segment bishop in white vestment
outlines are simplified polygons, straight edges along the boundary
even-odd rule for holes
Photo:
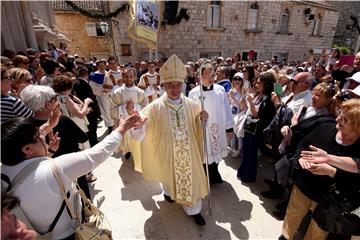
[[[143,177],[148,180],[161,182],[164,190],[165,199],[170,202],[174,201],[179,204],[183,205],[183,208],[188,215],[192,216],[198,225],[204,225],[205,221],[200,213],[202,204],[202,198],[208,195],[208,190],[205,172],[203,168],[202,127],[201,119],[207,120],[208,115],[205,111],[201,111],[200,105],[196,103],[182,94],[182,88],[186,74],[186,69],[182,62],[176,55],[172,55],[163,65],[160,72],[166,92],[159,98],[155,100],[144,108],[140,113],[144,117],[148,118],[146,125],[139,129],[132,129],[132,136],[137,139],[142,140],[141,149]]]

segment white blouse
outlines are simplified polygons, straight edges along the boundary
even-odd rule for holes
[[[40,233],[46,233],[59,210],[63,201],[58,184],[52,172],[50,163],[47,157],[39,157],[26,160],[14,166],[1,165],[2,173],[6,174],[12,182],[14,178],[25,166],[34,161],[48,161],[38,166],[12,193],[19,198],[21,207],[25,213],[33,227]],[[67,154],[54,158],[63,180],[66,192],[70,191],[70,201],[72,204],[76,203],[79,214],[80,206],[79,199],[75,200],[75,192],[74,180],[81,176],[86,174],[91,171],[106,160],[122,139],[122,135],[118,131],[114,131],[102,141],[93,147],[89,149],[79,152]],[[53,239],[61,239],[70,235],[74,232],[71,218],[65,208],[61,216],[54,229],[52,236]]]

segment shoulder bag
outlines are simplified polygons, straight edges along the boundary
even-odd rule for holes
[[[108,221],[102,212],[94,205],[91,202],[85,195],[85,194],[76,183],[78,191],[77,192],[83,201],[83,205],[84,221],[82,222],[76,215],[73,207],[66,196],[65,192],[65,188],[57,167],[53,159],[50,160],[51,164],[52,170],[58,183],[61,193],[71,214],[71,218],[75,221],[74,227],[75,231],[75,240],[111,240],[112,238],[111,227]]]
[[[351,203],[350,204],[349,199],[339,192],[334,185],[331,187],[329,192],[321,199],[316,207],[313,212],[312,217],[316,222],[320,228],[331,233],[334,233],[344,235],[360,235],[360,205],[354,210]]]

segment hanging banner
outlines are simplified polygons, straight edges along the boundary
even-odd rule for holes
[[[129,29],[129,38],[146,45],[151,49],[155,49],[158,37],[161,21],[162,21],[161,16],[162,15],[161,2],[154,0],[130,0],[130,12],[128,31]]]

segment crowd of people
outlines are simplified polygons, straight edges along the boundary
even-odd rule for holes
[[[63,200],[48,159],[52,157],[60,170],[69,199],[79,209],[81,203],[75,201],[76,180],[87,196],[91,198],[88,184],[97,179],[90,171],[106,160],[113,151],[121,151],[125,159],[133,159],[135,171],[142,173],[144,179],[161,182],[165,200],[181,204],[186,214],[194,218],[196,224],[205,226],[206,222],[201,214],[202,200],[208,195],[212,185],[223,182],[218,166],[225,156],[240,160],[236,177],[243,183],[255,182],[257,178],[258,162],[262,156],[270,157],[275,161],[273,179],[265,179],[271,190],[260,193],[263,197],[272,199],[281,198],[286,200],[278,205],[274,216],[284,221],[280,239],[294,239],[303,220],[310,215],[310,220],[304,232],[304,239],[325,239],[330,236],[346,239],[352,235],[360,235],[360,218],[354,220],[355,227],[346,234],[333,226],[336,219],[333,215],[331,220],[324,207],[324,200],[336,191],[338,201],[346,201],[347,212],[352,212],[360,207],[360,59],[360,52],[353,56],[353,62],[343,60],[341,52],[334,48],[329,55],[325,52],[317,59],[311,54],[306,62],[279,63],[275,57],[268,61],[259,61],[241,58],[239,53],[230,58],[199,59],[185,63],[175,55],[155,61],[142,61],[121,65],[116,58],[111,56],[107,59],[89,59],[57,49],[54,43],[49,43],[49,50],[40,52],[32,49],[16,53],[5,49],[1,58],[1,134],[2,224],[15,224],[19,229],[1,234],[25,234],[31,240],[34,235],[24,224],[11,223],[9,211],[17,204],[21,206],[34,230],[42,235],[51,232],[54,239],[74,239],[74,233],[71,218],[61,207]],[[97,128],[102,119],[107,130],[105,138],[99,143]],[[22,174],[28,174],[24,181],[11,188],[15,179]]]

